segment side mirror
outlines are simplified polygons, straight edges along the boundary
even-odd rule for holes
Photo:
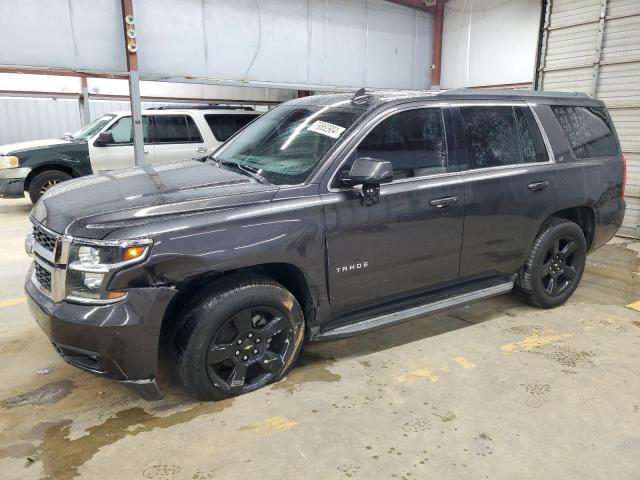
[[[351,186],[359,193],[362,198],[363,205],[372,205],[379,202],[380,185],[384,183],[389,183],[393,181],[393,170],[391,162],[379,159],[367,157],[360,157],[355,160],[348,174],[343,176],[341,180],[344,185]]]
[[[107,145],[115,143],[113,137],[112,133],[108,132],[103,132],[98,135],[98,136],[94,142],[94,146],[97,147],[103,147]]]

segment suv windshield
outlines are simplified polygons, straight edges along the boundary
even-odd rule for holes
[[[97,133],[111,120],[116,116],[109,114],[101,117],[95,120],[78,131],[71,136],[76,140],[86,140],[91,137]]]
[[[282,105],[259,117],[214,153],[211,157],[222,165],[228,163],[255,172],[272,184],[281,185],[294,185],[304,182],[310,172],[322,159],[329,150],[363,112],[349,107],[350,101],[346,100],[328,106],[300,105]]]

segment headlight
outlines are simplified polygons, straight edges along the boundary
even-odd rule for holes
[[[127,292],[107,290],[108,284],[115,271],[127,266],[141,262],[147,257],[152,242],[149,238],[124,242],[82,242],[74,241],[71,246],[69,254],[69,262],[66,277],[66,294],[67,300],[82,303],[100,304],[113,302],[125,297]]]
[[[18,157],[14,156],[0,156],[0,169],[15,168],[19,167],[19,162]]]

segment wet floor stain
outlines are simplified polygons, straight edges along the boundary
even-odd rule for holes
[[[577,292],[580,301],[586,303],[608,303],[626,306],[638,302],[638,292],[640,292],[640,255],[638,251],[638,243],[622,242],[618,244],[611,243],[602,247],[587,258],[587,267],[581,283],[583,291],[588,291],[589,295],[581,295],[580,288]],[[600,290],[607,290],[607,296],[603,296]],[[608,294],[613,293],[617,299],[612,299]]]
[[[457,357],[453,359],[458,365],[465,369],[471,369],[476,368],[476,364],[470,361],[464,357]]]
[[[55,423],[47,423],[39,444],[32,444],[31,452],[25,445],[18,443],[1,452],[16,459],[26,455],[32,455],[33,460],[41,462],[46,477],[58,480],[70,480],[78,475],[78,468],[91,459],[100,449],[110,445],[128,436],[133,436],[156,429],[164,429],[188,422],[200,416],[217,413],[231,406],[233,399],[228,399],[223,401],[215,402],[199,403],[187,409],[165,416],[156,416],[139,407],[122,410],[102,423],[88,428],[86,435],[73,439],[69,438],[72,422],[71,418]],[[27,440],[27,435],[21,440]]]
[[[11,397],[3,401],[2,404],[5,408],[11,408],[22,407],[28,405],[38,405],[51,404],[55,403],[68,395],[74,386],[73,382],[66,380],[59,380],[61,381],[52,382],[36,389],[16,396]]]
[[[399,383],[404,384],[406,383],[411,384],[415,382],[420,379],[428,379],[431,383],[435,383],[439,380],[439,376],[434,374],[432,371],[426,368],[422,368],[413,371],[408,374],[400,375],[394,379],[395,383]]]
[[[332,358],[327,358],[307,352],[303,352],[292,370],[280,381],[271,386],[271,390],[284,390],[291,394],[299,390],[305,383],[322,382],[336,382],[340,380],[341,376],[332,372],[330,368],[336,361]]]
[[[573,336],[570,333],[554,334],[547,332],[547,334],[533,334],[520,341],[507,343],[501,346],[501,350],[505,353],[512,353],[522,351],[528,352],[548,345],[562,341],[565,338]]]
[[[283,416],[273,416],[252,424],[246,425],[239,428],[240,431],[247,431],[259,433],[272,433],[290,430],[300,423]]]

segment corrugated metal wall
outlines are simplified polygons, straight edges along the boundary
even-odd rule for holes
[[[621,234],[640,238],[640,0],[551,0],[546,16],[538,82],[538,87],[547,90],[570,91],[581,91],[600,99],[606,103],[616,126],[628,166],[626,195],[627,211]]]

